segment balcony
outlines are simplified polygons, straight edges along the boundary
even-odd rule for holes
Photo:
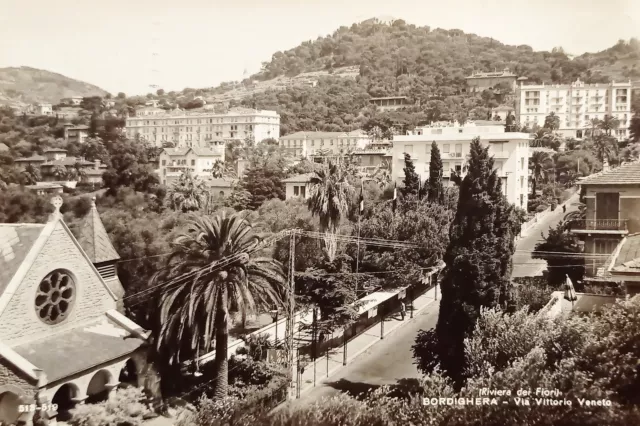
[[[444,154],[444,157],[453,158],[462,158],[462,152],[450,152]]]
[[[627,220],[609,219],[588,219],[586,220],[574,220],[570,222],[569,227],[570,232],[581,234],[617,234],[621,235],[628,234]]]

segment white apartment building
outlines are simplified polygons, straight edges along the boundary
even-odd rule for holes
[[[441,154],[443,165],[443,176],[445,184],[453,184],[450,180],[451,172],[455,171],[465,175],[471,141],[478,136],[482,144],[489,147],[489,153],[493,156],[498,176],[502,178],[502,184],[503,190],[509,202],[525,209],[528,201],[528,166],[530,134],[525,133],[505,132],[503,125],[486,125],[478,126],[471,122],[462,126],[455,124],[444,126],[427,126],[416,129],[408,134],[394,137],[393,146],[393,156],[392,179],[400,184],[404,178],[404,153],[410,154],[415,166],[416,171],[420,176],[423,182],[429,178],[429,167],[432,142],[436,142]]]
[[[201,148],[197,147],[177,148],[164,148],[159,157],[159,165],[158,174],[163,185],[169,185],[180,177],[183,172],[188,170],[195,176],[205,179],[211,178],[211,174],[213,165],[217,160],[224,161],[224,146],[220,146],[215,148]]]
[[[607,115],[617,118],[621,125],[612,133],[621,141],[629,136],[628,129],[632,115],[631,108],[631,95],[632,85],[630,81],[625,83],[615,82],[607,84],[586,84],[579,80],[569,85],[521,85],[518,89],[518,99],[516,111],[516,117],[520,124],[530,127],[536,125],[543,126],[546,116],[553,112],[559,117],[560,121],[559,133],[566,137],[581,139],[591,127],[590,120],[595,119],[603,119]]]
[[[270,138],[278,139],[280,131],[280,117],[278,113],[273,111],[238,108],[225,113],[216,113],[212,111],[187,111],[179,109],[168,111],[153,106],[142,108],[136,111],[135,117],[126,118],[126,129],[127,137],[132,138],[139,137],[160,147],[165,142],[172,142],[178,147],[209,147],[213,141],[224,141],[243,140],[250,138],[257,142]]]
[[[331,157],[343,155],[359,149],[363,149],[368,145],[372,143],[372,138],[365,132],[359,129],[351,132],[298,132],[281,137],[279,141],[279,145],[287,150],[290,155],[299,158],[306,158],[312,161],[327,157]]]

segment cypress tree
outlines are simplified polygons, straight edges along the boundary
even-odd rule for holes
[[[437,355],[445,372],[459,385],[463,383],[465,368],[464,340],[474,328],[482,307],[506,307],[510,297],[510,286],[511,260],[514,250],[512,227],[510,220],[511,208],[501,192],[499,179],[493,169],[493,160],[488,153],[488,148],[483,148],[478,138],[472,141],[467,174],[461,183],[457,212],[450,228],[450,242],[444,257],[447,266],[441,285],[442,296],[438,321],[435,332],[437,337]]]
[[[444,190],[442,181],[443,171],[443,165],[440,152],[437,144],[434,140],[432,144],[430,158],[430,174],[427,191],[428,193],[428,201],[442,203],[444,198]]]
[[[405,197],[411,195],[418,197],[420,182],[420,178],[416,172],[415,167],[411,158],[410,154],[404,153],[404,164],[405,162],[404,171],[405,176],[404,181],[404,187],[400,190]]]

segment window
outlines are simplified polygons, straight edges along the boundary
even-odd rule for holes
[[[195,159],[192,159],[191,162],[191,166],[195,166]]]
[[[610,239],[594,239],[594,245],[595,253],[600,254],[609,254],[613,253],[617,246],[620,240]]]
[[[297,186],[294,186],[294,196],[299,196],[299,186],[295,185]]]
[[[521,176],[520,179],[520,186],[522,190],[524,187],[524,177]]]
[[[455,168],[456,173],[460,174],[462,172],[462,168],[461,164],[457,164],[456,163]]]
[[[306,194],[306,188],[305,186],[301,186],[300,189],[300,193],[301,197],[305,198]]]
[[[448,176],[450,171],[450,166],[449,162],[443,162],[443,174],[446,176]]]
[[[524,194],[520,194],[520,207],[523,207],[524,205]]]
[[[53,325],[61,322],[66,319],[72,308],[75,300],[76,288],[74,280],[68,272],[62,269],[58,269],[48,274],[41,282],[37,290],[35,300],[35,307],[39,318],[47,324]]]
[[[443,144],[443,153],[450,153],[450,144]]]
[[[165,166],[166,164],[166,160],[162,160],[162,165]]]
[[[520,162],[520,167],[523,171],[525,166],[524,160],[525,161],[524,157],[521,157]]]

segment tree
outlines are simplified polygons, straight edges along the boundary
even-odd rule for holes
[[[561,223],[557,225],[555,229],[550,228],[546,237],[541,233],[543,240],[537,244],[532,255],[533,259],[542,259],[547,261],[549,273],[548,274],[548,281],[549,285],[557,288],[565,282],[565,277],[568,275],[576,286],[576,290],[580,290],[582,281],[584,274],[584,261],[578,257],[568,257],[581,253],[579,239],[573,234],[567,231],[567,227],[571,227],[571,223]],[[568,253],[567,257],[558,256],[557,253]]]
[[[536,196],[537,183],[548,181],[550,176],[553,176],[554,170],[553,171],[554,164],[553,160],[547,152],[538,151],[534,151],[529,160],[530,179],[532,180],[532,199]]]
[[[444,189],[442,181],[443,171],[443,165],[439,149],[435,140],[432,144],[431,149],[429,171],[429,179],[427,185],[427,197],[430,202],[442,202],[444,198]]]
[[[549,129],[552,131],[557,130],[559,129],[560,125],[560,118],[554,113],[556,112],[552,112],[547,116],[545,117],[544,128]]]
[[[268,200],[275,198],[285,199],[285,186],[283,182],[286,176],[285,171],[267,164],[260,165],[254,163],[255,165],[250,166],[245,173],[243,180],[243,186],[251,195],[251,201],[248,207],[254,210],[258,208],[261,204]]]
[[[341,221],[347,213],[349,209],[349,201],[354,191],[353,187],[348,180],[348,176],[341,164],[334,163],[330,161],[325,166],[315,172],[309,181],[310,191],[308,202],[308,207],[313,216],[318,216],[320,223],[320,231],[325,233],[325,239],[326,249],[329,261],[334,261],[337,249],[337,244],[336,235]]]
[[[125,93],[121,92],[120,91],[117,95],[117,98],[120,99],[125,99],[126,97]]]
[[[237,175],[234,169],[229,164],[224,162],[220,160],[215,160],[212,166],[211,172],[213,178],[219,179],[226,178],[237,179]]]
[[[461,184],[458,208],[450,230],[450,242],[443,260],[447,265],[441,285],[442,296],[438,321],[435,332],[437,357],[444,370],[457,384],[461,384],[465,367],[464,340],[472,332],[482,307],[507,307],[511,296],[510,289],[511,258],[514,252],[512,210],[501,191],[499,179],[494,170],[493,160],[488,153],[488,148],[483,148],[478,137],[472,141],[468,171]],[[420,356],[431,356],[434,354],[423,354]]]
[[[187,170],[182,173],[177,181],[174,182],[168,192],[168,202],[173,210],[178,210],[184,212],[191,212],[201,210],[207,206],[209,202],[210,194],[205,182],[193,175]]]
[[[611,162],[617,159],[617,155],[619,150],[619,147],[616,139],[607,135],[599,134],[589,142],[588,146],[592,151],[598,160],[602,163],[606,161]]]
[[[617,129],[619,127],[620,123],[618,119],[608,114],[604,116],[604,119],[599,122],[599,128],[604,131],[607,136],[610,136],[613,130]]]
[[[384,189],[390,184],[392,180],[391,167],[391,162],[385,159],[381,163],[376,169],[368,178],[373,181],[377,184],[380,189]]]
[[[156,93],[158,97],[159,96],[164,96],[165,92],[164,89],[157,89]]]
[[[110,195],[115,195],[120,187],[130,187],[137,191],[156,194],[158,196],[163,196],[159,190],[159,178],[149,161],[149,153],[148,146],[143,143],[127,140],[118,140],[113,142],[107,147],[110,155],[109,164],[109,168],[103,173],[103,181]]]
[[[404,172],[405,176],[403,181],[405,186],[401,188],[401,192],[405,197],[409,196],[413,196],[417,197],[419,192],[420,184],[420,178],[415,171],[415,167],[411,158],[410,154],[406,153],[404,155]]]
[[[230,207],[237,211],[242,211],[248,209],[252,203],[252,195],[245,187],[243,181],[235,181],[232,186],[231,193],[225,201],[226,206]]]
[[[32,164],[29,164],[25,169],[25,173],[27,177],[27,179],[30,183],[28,184],[34,184],[42,180],[40,169]]]
[[[166,291],[159,297],[157,327],[154,331],[156,351],[166,364],[175,364],[191,358],[196,354],[210,352],[215,341],[214,377],[215,381],[214,393],[217,399],[225,397],[228,389],[228,360],[229,314],[234,311],[244,315],[267,311],[276,307],[284,309],[287,291],[281,264],[268,257],[257,257],[256,251],[260,243],[250,224],[238,214],[214,216],[196,217],[189,221],[186,231],[175,239],[172,245],[174,251],[161,271],[154,277],[154,281],[178,280],[182,285]]]
[[[634,142],[640,142],[640,113],[635,113],[630,122],[630,128],[629,126],[630,135],[630,139]]]

